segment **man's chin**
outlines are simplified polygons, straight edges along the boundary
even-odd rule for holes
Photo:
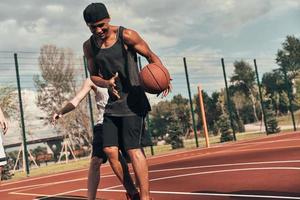
[[[101,40],[105,39],[105,34],[93,34],[95,35],[97,39],[101,39]]]

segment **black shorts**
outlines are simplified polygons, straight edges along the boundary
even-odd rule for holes
[[[92,157],[96,157],[95,156],[101,159],[103,159],[103,163],[105,163],[107,161],[107,157],[104,151],[103,150],[103,126],[102,124],[98,124],[94,126],[93,130],[93,134],[92,151]]]
[[[143,147],[152,145],[151,139],[145,131],[144,117],[140,116],[124,116],[120,117],[104,115],[103,132],[103,147],[118,146],[122,143],[124,150],[135,149],[142,148]]]
[[[103,160],[102,163],[106,163],[107,159],[107,155],[106,154],[103,150],[103,126],[102,124],[98,124],[94,126],[93,130],[93,134],[92,151],[92,157],[97,157]],[[124,149],[122,144],[120,144],[120,151],[121,155],[126,159],[124,160],[129,160],[129,156],[128,155]]]

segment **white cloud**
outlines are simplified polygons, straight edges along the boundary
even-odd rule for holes
[[[61,13],[64,11],[64,7],[61,5],[47,5],[46,8],[46,10],[52,13],[52,14]]]

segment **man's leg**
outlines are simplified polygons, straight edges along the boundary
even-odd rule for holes
[[[129,172],[128,166],[124,158],[120,155],[118,147],[112,146],[114,147],[106,147],[104,148],[104,152],[106,153],[111,166],[114,172],[120,181],[124,186],[128,194],[129,193],[131,195],[138,193],[138,192],[134,184]]]
[[[131,160],[134,171],[137,178],[137,182],[139,183],[140,187],[140,193],[141,199],[146,200],[150,199],[149,198],[149,180],[148,167],[146,159],[141,149],[142,147],[142,142],[144,122],[144,118],[141,116],[134,115],[136,116],[132,116],[124,117],[122,119],[122,138],[124,146],[124,147],[127,151]]]
[[[149,191],[150,190],[149,185],[148,165],[145,157],[141,149],[131,149],[127,151],[131,159],[133,168],[137,179],[138,184],[139,182],[140,192],[140,196],[142,200],[149,200],[150,196]]]
[[[87,183],[88,189],[87,196],[88,194],[88,200],[95,200],[97,192],[97,190],[100,180],[100,167],[102,163],[103,159],[99,158],[95,156],[91,158],[88,175],[88,179]]]

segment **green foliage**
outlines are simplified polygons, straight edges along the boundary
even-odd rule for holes
[[[246,93],[250,93],[252,91],[250,91],[253,87],[255,84],[255,72],[252,68],[250,64],[242,60],[240,61],[235,61],[234,64],[234,72],[232,76],[231,77],[230,82],[237,86]]]
[[[203,102],[206,116],[206,119],[208,130],[214,132],[214,127],[215,121],[217,121],[222,113],[222,110],[217,105],[220,93],[216,92],[212,93],[211,97],[204,91],[202,91]],[[202,128],[202,123],[203,125],[202,118],[200,107],[199,96],[195,94],[194,99],[195,109],[195,113],[198,117],[197,118],[197,127],[198,129]]]
[[[279,70],[273,70],[273,72],[268,72],[263,75],[262,80],[262,86],[264,87],[265,91],[265,96],[266,96],[272,100],[273,107],[275,111],[276,114],[282,114],[287,112],[287,106],[285,103],[283,104],[282,100],[285,96],[287,97],[285,90],[285,84],[282,72]],[[288,102],[288,98],[287,100],[286,102]]]
[[[288,79],[291,80],[295,78],[299,73],[300,67],[300,40],[294,36],[290,36],[288,35],[285,40],[282,44],[282,49],[278,49],[276,60],[277,64],[282,68],[279,69],[283,71],[284,67],[288,75]]]
[[[220,118],[218,122],[218,125],[220,129],[221,134],[220,141],[221,142],[223,142],[232,141],[233,139],[232,131],[230,123],[229,116],[227,114],[223,114]]]
[[[234,64],[234,71],[230,81],[233,85],[231,87],[231,91],[234,93],[239,91],[240,92],[244,94],[248,98],[251,103],[253,111],[252,112],[255,119],[253,120],[258,121],[256,105],[257,103],[257,93],[255,77],[255,72],[250,64],[242,60],[240,61],[235,61]]]
[[[2,109],[5,116],[6,117],[10,117],[10,118],[18,120],[19,118],[19,107],[17,95],[16,90],[17,89],[11,86],[7,86],[3,87],[1,85],[0,90],[0,104]]]
[[[271,134],[280,132],[280,128],[278,126],[278,122],[276,118],[275,113],[272,108],[271,100],[265,102],[265,114],[267,129],[267,134]]]
[[[172,148],[178,148],[183,147],[182,138],[187,132],[191,125],[190,121],[191,121],[190,113],[189,111],[188,100],[184,98],[180,95],[175,95],[171,101],[160,101],[157,105],[153,106],[150,116],[151,123],[150,124],[152,132],[152,136],[156,139],[160,138],[162,139],[166,139],[166,142],[172,145]]]
[[[166,139],[167,144],[171,144],[172,149],[184,148],[183,141],[183,137],[184,133],[180,123],[178,123],[177,117],[175,112],[171,112],[173,113],[167,119],[169,124],[168,131]]]
[[[48,148],[39,146],[37,147],[31,151],[32,154],[35,158],[37,155],[46,154],[47,154],[47,149]]]

